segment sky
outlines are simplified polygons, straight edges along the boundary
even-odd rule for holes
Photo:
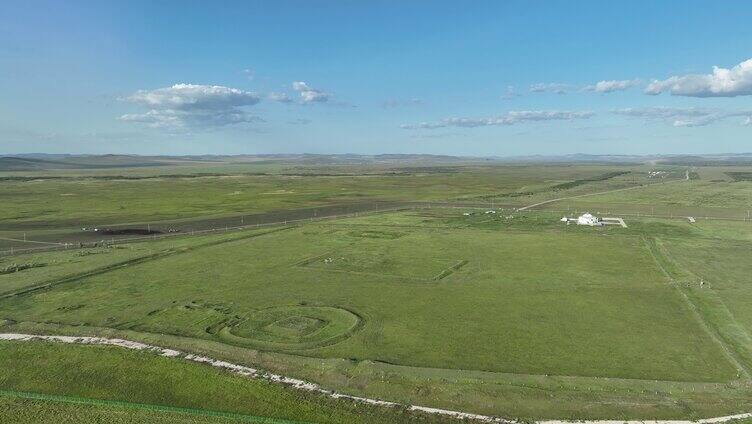
[[[578,153],[607,154],[655,154],[752,152],[752,1],[670,1],[281,1],[34,1],[8,0],[0,2],[0,154],[33,153],[113,154],[422,153],[476,156],[556,155]]]

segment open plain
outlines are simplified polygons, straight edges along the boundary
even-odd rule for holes
[[[183,416],[191,422],[227,422],[259,418],[317,422],[446,422],[458,417],[405,408],[411,405],[510,419],[690,419],[747,413],[752,397],[752,321],[748,312],[751,293],[746,265],[751,262],[752,224],[745,215],[752,183],[703,167],[692,180],[681,166],[637,164],[481,165],[476,163],[316,165],[283,161],[264,165],[269,174],[248,176],[257,164],[212,165],[209,176],[205,164],[171,165],[159,173],[160,167],[8,172],[0,191],[9,209],[3,209],[4,256],[0,260],[0,333],[112,337],[162,346],[304,380],[339,394],[404,405],[387,406],[311,392],[146,352],[129,352],[109,346],[76,346],[40,341],[1,341],[0,398],[10,412],[33,402],[41,414],[113,414],[123,408],[162,417]],[[628,227],[564,225],[558,218],[586,211],[624,218]],[[82,227],[130,229],[106,238]],[[187,196],[196,184],[215,197]],[[653,168],[666,171],[661,179],[649,178]],[[237,224],[223,227],[210,219],[225,219]],[[44,202],[56,192],[61,202]],[[271,219],[269,214],[298,219]]]

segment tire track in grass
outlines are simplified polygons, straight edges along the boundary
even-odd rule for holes
[[[99,337],[77,336],[39,335],[12,333],[0,333],[0,341],[13,341],[24,342],[45,340],[55,342],[90,345],[104,345],[130,349],[150,351],[158,355],[208,365],[249,378],[257,378],[326,396],[333,399],[341,399],[369,405],[391,408],[402,408],[406,411],[439,415],[463,421],[506,424],[520,424],[524,422],[492,416],[414,405],[410,405],[376,399],[350,395],[326,389],[315,383],[271,373],[241,365],[148,344],[122,339],[112,339]],[[550,420],[529,421],[535,424],[718,424],[741,419],[752,418],[752,412],[695,420]],[[258,417],[256,422],[275,424],[298,423],[291,421],[278,420],[274,421],[257,421],[264,417]],[[5,393],[0,389],[0,396]],[[250,420],[255,417],[247,416]],[[197,410],[204,413],[208,411]]]
[[[24,342],[43,341],[72,344],[110,346],[141,351],[147,351],[165,357],[179,359],[195,363],[208,365],[246,378],[259,379],[322,395],[334,399],[339,399],[377,407],[402,408],[410,412],[424,413],[444,416],[461,420],[468,420],[487,423],[512,424],[521,424],[516,421],[491,416],[415,405],[406,405],[394,402],[371,398],[356,396],[329,390],[313,382],[284,376],[249,367],[212,358],[134,341],[123,339],[113,339],[101,337],[79,336],[40,335],[12,333],[0,333],[0,341]]]
[[[704,289],[702,295],[697,294],[678,285],[679,290],[686,296],[689,301],[704,303],[706,307],[712,308],[715,316],[723,316],[726,322],[718,322],[718,319],[708,321],[708,325],[712,327],[719,337],[727,343],[739,358],[740,362],[748,372],[748,375],[752,375],[752,371],[749,367],[752,353],[752,339],[749,334],[738,322],[721,297],[711,288]],[[656,239],[656,247],[666,262],[679,269],[688,276],[702,280],[696,273],[682,266],[667,248],[663,246],[661,240]]]
[[[155,412],[165,412],[212,417],[228,418],[240,421],[263,424],[313,424],[313,423],[250,415],[210,410],[139,403],[124,401],[108,400],[70,396],[45,394],[40,393],[6,390],[0,389],[0,396],[43,401],[74,404],[96,406],[115,407],[127,409],[145,410]]]
[[[216,240],[196,245],[179,248],[165,250],[143,256],[122,261],[84,272],[71,275],[58,279],[31,286],[15,291],[0,295],[0,300],[28,294],[53,288],[58,285],[77,281],[90,277],[107,273],[122,268],[129,266],[136,265],[170,256],[194,251],[201,248],[210,247],[226,243],[253,238],[290,229],[294,227],[280,227],[261,233],[255,233],[238,237]]]
[[[671,285],[676,289],[694,317],[711,338],[715,342],[720,346],[731,363],[737,370],[739,375],[748,380],[752,377],[749,370],[744,364],[743,359],[738,357],[738,352],[727,344],[722,334],[720,334],[717,328],[706,320],[700,309],[685,292],[665,265],[678,266],[670,261],[662,251],[656,238],[649,240],[643,236],[642,238],[651,256],[661,272],[668,280]]]
[[[611,193],[624,191],[633,190],[641,188],[650,187],[657,185],[663,185],[671,183],[686,181],[683,179],[678,180],[673,180],[662,182],[629,187],[622,188],[598,192],[570,196],[557,198],[539,202],[537,203],[522,207],[517,209],[517,212],[523,211],[547,204],[565,200],[594,196]]]

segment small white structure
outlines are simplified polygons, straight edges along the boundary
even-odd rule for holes
[[[648,174],[648,178],[664,178],[666,177],[668,173],[665,171],[650,171]]]
[[[560,221],[565,223],[569,225],[574,222],[578,225],[593,226],[618,225],[627,228],[626,224],[622,218],[617,218],[605,217],[599,218],[589,213],[585,213],[576,218],[561,217]]]
[[[578,225],[595,226],[601,226],[605,224],[600,219],[589,213],[585,213],[576,218],[572,218],[564,217],[559,221],[564,222],[568,225],[573,222]]]
[[[598,218],[589,213],[586,213],[578,217],[576,221],[577,225],[598,226],[602,225],[602,224]]]

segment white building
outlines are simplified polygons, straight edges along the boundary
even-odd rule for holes
[[[580,225],[597,226],[602,225],[599,219],[591,214],[589,213],[585,213],[577,218],[577,224]]]
[[[560,222],[565,222],[569,225],[570,222],[574,222],[578,225],[599,226],[603,225],[603,222],[598,218],[589,213],[585,213],[576,219],[572,218],[563,217]]]

